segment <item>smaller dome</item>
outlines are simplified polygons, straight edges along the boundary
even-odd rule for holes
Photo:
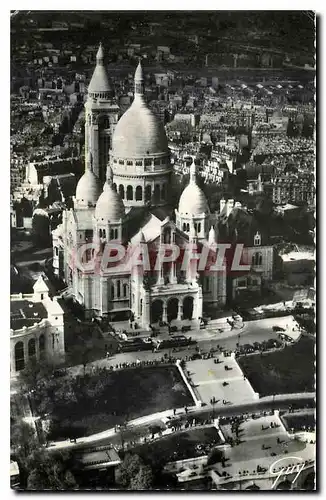
[[[198,185],[194,183],[190,183],[184,190],[180,197],[178,211],[181,214],[187,214],[198,215],[204,213],[209,213],[209,209],[207,201],[205,195]]]
[[[102,190],[100,181],[91,170],[87,169],[83,175],[80,179],[77,185],[76,190],[76,200],[79,205],[91,206],[95,205],[100,195]]]
[[[98,200],[96,205],[95,212],[95,218],[99,220],[110,221],[117,221],[124,217],[125,213],[124,205],[122,200],[118,193],[112,187],[111,183],[107,182],[106,181],[103,191]]]

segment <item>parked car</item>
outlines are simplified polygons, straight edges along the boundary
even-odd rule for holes
[[[183,335],[174,335],[176,336],[171,336],[171,338],[164,340],[159,340],[157,345],[159,349],[171,348],[185,346],[190,344],[194,342],[191,337],[187,337]]]
[[[152,350],[154,346],[152,339],[148,338],[144,340],[145,339],[139,338],[135,338],[135,339],[123,341],[119,343],[119,351],[122,352],[134,352],[146,350]]]

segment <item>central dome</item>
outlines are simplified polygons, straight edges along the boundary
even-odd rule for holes
[[[144,101],[136,98],[131,106],[120,119],[114,131],[112,142],[112,151],[115,156],[124,158],[141,156],[142,157],[159,153],[168,152],[168,144],[164,128],[162,124],[150,109],[149,109]]]
[[[124,203],[119,195],[114,189],[110,183],[106,182],[103,191],[98,200],[96,204],[95,213],[95,218],[99,220],[110,221],[117,221],[124,217],[125,213]]]
[[[140,62],[135,74],[135,95],[134,100],[131,106],[123,115],[116,126],[112,140],[112,152],[114,156],[123,158],[134,157],[144,157],[161,153],[169,153],[167,138],[164,127],[160,121],[148,107],[145,101],[144,96],[143,75]]]

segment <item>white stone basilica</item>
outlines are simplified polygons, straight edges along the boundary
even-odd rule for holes
[[[149,273],[143,272],[137,264],[126,272],[114,267],[84,269],[74,257],[79,246],[87,242],[98,243],[99,252],[95,255],[91,249],[87,259],[99,258],[106,242],[118,242],[128,249],[136,247],[138,243],[147,243],[149,254],[158,253],[161,243],[175,243],[181,250],[187,247],[189,242],[213,245],[216,241],[217,216],[211,214],[204,194],[196,182],[196,168],[194,162],[191,168],[190,181],[181,196],[175,213],[169,203],[172,170],[168,145],[164,127],[148,107],[145,100],[143,71],[140,62],[135,72],[134,101],[115,126],[115,107],[110,102],[110,89],[103,61],[103,50],[101,46],[97,55],[97,65],[87,92],[85,132],[85,173],[78,182],[73,208],[64,212],[62,224],[53,231],[53,265],[56,274],[64,279],[74,297],[84,308],[87,317],[108,316],[112,321],[131,317],[145,329],[159,320],[167,321],[185,318],[199,319],[203,313],[203,303],[222,309],[226,301],[226,277],[224,272],[204,276],[192,270],[193,265],[184,270],[178,260],[168,267],[165,262],[157,269]],[[107,165],[104,187],[102,181],[104,164]],[[110,136],[107,132],[111,126],[112,140],[109,148]]]

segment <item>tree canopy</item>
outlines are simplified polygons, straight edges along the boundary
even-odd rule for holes
[[[61,490],[73,490],[78,488],[75,478],[70,469],[71,461],[69,454],[56,452],[57,453],[50,453],[43,450],[39,450],[30,455],[28,467],[29,471],[27,483],[27,490],[41,491],[46,490],[56,491]]]
[[[150,466],[144,464],[142,460],[138,455],[134,454],[126,454],[122,463],[118,471],[117,478],[117,483],[125,489],[130,490],[148,490],[152,488],[153,482],[153,474]]]

